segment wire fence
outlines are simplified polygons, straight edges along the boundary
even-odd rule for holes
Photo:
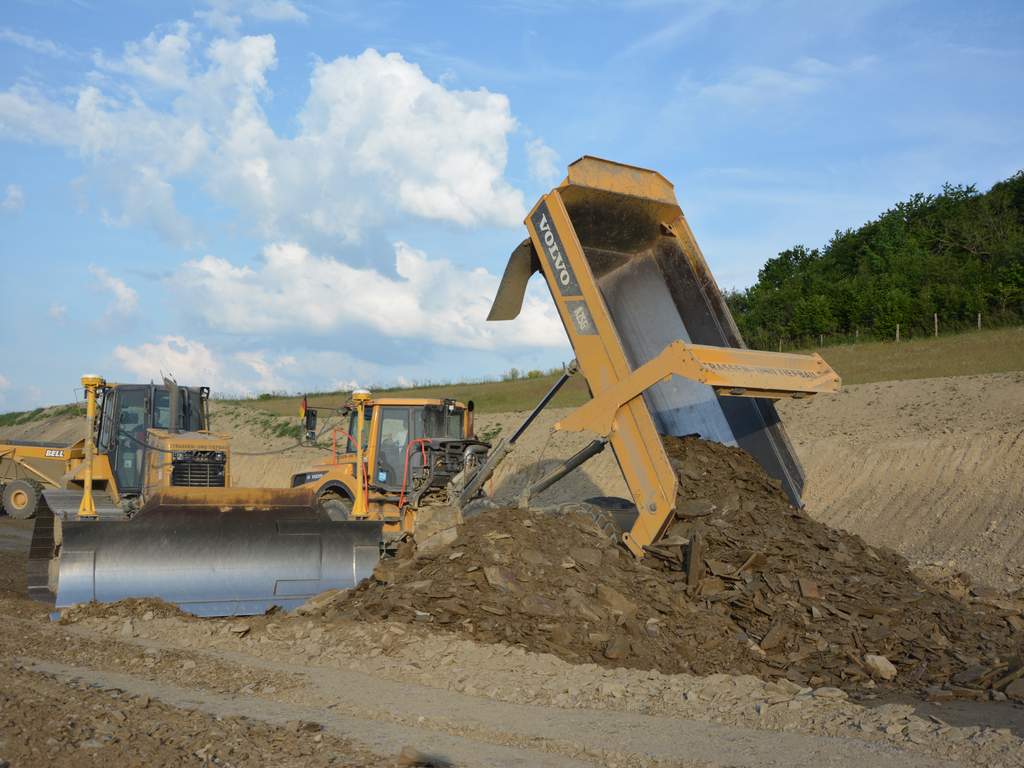
[[[973,323],[957,322],[944,322],[941,315],[933,313],[926,323],[919,320],[915,322],[898,322],[890,329],[880,330],[876,328],[861,332],[858,328],[851,332],[835,332],[796,336],[774,333],[758,333],[748,334],[745,339],[749,348],[758,350],[782,352],[839,346],[852,346],[861,343],[875,343],[880,342],[903,343],[914,340],[954,336],[966,333],[1010,327],[1022,327],[1018,315],[1006,318],[997,315],[989,316],[977,312]]]

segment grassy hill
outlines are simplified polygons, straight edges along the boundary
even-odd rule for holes
[[[782,338],[787,343],[838,334],[891,340],[898,324],[904,338],[930,336],[935,314],[946,331],[970,329],[980,312],[988,326],[1019,325],[1024,318],[1024,171],[981,193],[972,186],[945,185],[941,194],[913,196],[857,229],[838,232],[821,248],[809,249],[799,244],[766,261],[755,284],[743,291],[727,295],[739,328],[752,348],[773,349]]]
[[[876,342],[815,349],[841,374],[845,384],[990,373],[1024,370],[1024,328],[1016,327],[921,339],[902,343]],[[536,404],[556,379],[556,374],[505,381],[469,383],[399,389],[374,389],[374,395],[434,398],[450,397],[463,401],[473,400],[479,413],[490,413],[528,410]],[[232,401],[277,415],[298,417],[300,397],[264,397],[259,399]],[[589,396],[582,376],[575,376],[562,390],[553,402],[553,407],[570,407],[584,403]],[[334,408],[344,404],[349,393],[310,394],[310,407]]]

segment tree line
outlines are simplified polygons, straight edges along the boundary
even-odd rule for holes
[[[905,337],[933,333],[933,314],[938,313],[943,330],[960,330],[973,325],[981,312],[987,325],[1017,324],[1024,320],[1024,170],[980,194],[974,185],[945,185],[940,194],[916,194],[856,230],[839,231],[820,249],[796,245],[768,261],[759,272],[757,282],[746,290],[726,292],[726,298],[748,346],[773,349],[784,338],[788,343],[840,334],[892,339],[898,322]]]

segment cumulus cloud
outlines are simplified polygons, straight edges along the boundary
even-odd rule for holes
[[[24,194],[22,189],[16,184],[10,184],[6,187],[4,196],[0,203],[0,209],[10,212],[19,212],[24,206]]]
[[[523,194],[505,180],[508,136],[518,127],[506,96],[486,90],[454,90],[429,79],[418,66],[395,53],[382,54],[371,48],[356,56],[315,63],[307,99],[295,118],[300,130],[292,136],[275,133],[263,110],[263,101],[272,97],[266,76],[277,64],[275,40],[269,35],[214,40],[198,51],[188,24],[180,23],[169,32],[127,45],[122,56],[113,60],[97,53],[96,64],[107,76],[132,82],[129,98],[118,97],[118,86],[85,85],[68,101],[21,82],[0,93],[0,135],[66,147],[82,156],[100,191],[110,190],[111,206],[99,206],[110,224],[152,226],[177,245],[195,242],[189,223],[175,205],[175,184],[194,176],[221,201],[234,207],[266,237],[358,242],[367,227],[379,226],[408,215],[470,226],[482,224],[517,225],[524,213]],[[531,165],[543,174],[552,160],[550,150],[538,143],[532,147]],[[169,89],[179,95],[168,104],[158,96]],[[157,95],[147,99],[147,87]]]
[[[220,384],[223,376],[222,366],[210,349],[200,342],[175,335],[167,335],[152,343],[145,343],[135,347],[119,345],[114,349],[114,356],[124,369],[139,381],[160,380],[162,376],[172,376],[183,385],[193,385]]]
[[[58,322],[62,322],[66,319],[67,313],[67,307],[64,305],[55,303],[50,305],[48,312],[50,318]]]
[[[138,308],[138,297],[136,291],[130,287],[122,280],[110,274],[106,269],[90,264],[89,271],[94,276],[99,287],[111,294],[112,299],[107,309],[108,316],[115,315],[127,316],[133,314]]]
[[[95,65],[106,72],[118,73],[141,79],[159,87],[180,90],[187,88],[189,81],[189,54],[191,45],[189,37],[190,28],[187,23],[178,21],[174,26],[173,31],[159,37],[153,32],[141,41],[125,43],[123,56],[111,60],[98,51],[94,56]]]
[[[10,388],[10,383],[8,379],[2,374],[0,374],[0,391],[5,390]]]
[[[299,380],[309,381],[311,371],[318,376],[318,383],[332,381],[331,372],[353,368],[353,361],[344,355],[318,351],[307,356],[302,366],[293,355],[282,355],[264,350],[223,353],[199,340],[171,334],[136,346],[118,345],[114,350],[114,357],[128,376],[139,381],[159,380],[164,376],[171,376],[183,386],[210,386],[218,395],[251,396],[266,392],[294,392],[300,389]]]
[[[526,142],[526,151],[530,175],[538,181],[545,183],[552,183],[557,180],[560,172],[557,153],[537,137]]]
[[[275,243],[264,248],[262,264],[257,268],[233,265],[229,260],[210,256],[186,262],[170,280],[183,296],[193,297],[189,305],[210,327],[240,334],[269,334],[311,330],[322,333],[367,328],[387,337],[424,339],[440,345],[479,349],[492,349],[505,346],[559,347],[565,344],[564,332],[549,299],[539,289],[529,292],[522,313],[515,323],[487,323],[485,319],[498,284],[498,277],[483,269],[462,270],[446,259],[434,259],[400,241],[394,247],[395,278],[372,269],[354,267],[331,257],[316,256],[296,243]]]

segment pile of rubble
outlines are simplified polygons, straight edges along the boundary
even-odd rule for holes
[[[755,642],[766,669],[784,673],[789,679],[813,685],[826,682],[847,687],[889,681],[900,688],[929,689],[934,698],[989,696],[986,689],[1016,693],[1024,676],[1024,600],[972,601],[970,594],[955,595],[917,579],[904,558],[892,551],[871,547],[858,537],[817,523],[787,504],[776,483],[766,477],[758,464],[740,450],[696,439],[666,439],[666,447],[679,476],[680,493],[675,522],[664,541],[685,541],[681,563],[662,551],[662,568],[682,567],[700,559],[700,577],[687,593],[711,609],[726,615]]]
[[[451,546],[381,563],[373,577],[349,593],[325,593],[303,610],[330,618],[422,622],[488,642],[508,642],[575,662],[692,673],[753,673],[767,680],[785,678],[800,685],[931,690],[931,696],[1015,694],[1023,678],[1021,613],[1015,606],[996,607],[958,599],[918,580],[900,555],[868,546],[856,536],[818,524],[793,508],[756,463],[740,450],[698,440],[670,438],[665,444],[682,481],[675,522],[649,558],[640,563],[607,539],[584,510],[558,515],[515,509],[491,511],[464,523]]]

